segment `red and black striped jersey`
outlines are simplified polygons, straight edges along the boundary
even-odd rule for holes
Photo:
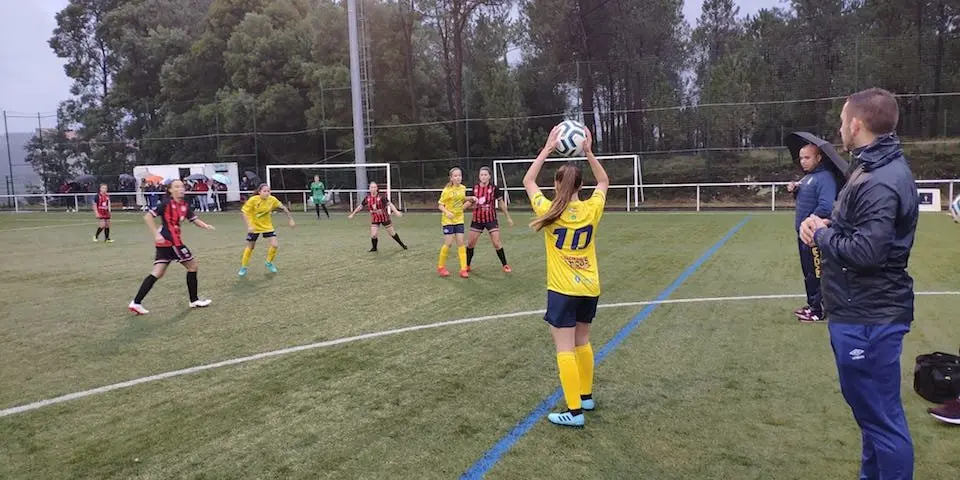
[[[110,199],[109,194],[98,193],[96,199],[96,209],[98,213],[108,213],[110,210]]]
[[[177,246],[183,246],[181,224],[184,219],[193,222],[197,217],[189,203],[183,200],[177,200],[170,198],[166,198],[156,208],[150,211],[154,217],[160,217],[162,224],[159,231],[164,240],[156,242],[156,246],[160,247]]]
[[[493,184],[482,185],[477,183],[473,188],[473,194],[476,198],[476,202],[473,209],[472,218],[472,222],[483,223],[493,222],[497,220],[497,215],[495,205],[496,200],[502,200],[503,194],[499,187]]]
[[[369,194],[363,199],[362,204],[370,212],[371,218],[371,222],[376,223],[389,222],[389,213],[388,209],[389,201],[385,193],[380,193],[375,196]]]

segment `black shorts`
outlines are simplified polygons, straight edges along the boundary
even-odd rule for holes
[[[194,258],[189,248],[184,245],[176,246],[156,247],[155,259],[154,264],[168,264],[172,262],[188,262]]]
[[[371,222],[371,226],[379,226],[388,227],[392,225],[392,221],[388,219],[388,220],[380,222],[373,221]]]
[[[547,306],[544,320],[552,326],[558,328],[566,328],[575,327],[577,323],[591,323],[596,314],[599,297],[571,296],[562,294],[548,290],[547,301]]]
[[[472,221],[470,228],[473,231],[481,232],[487,230],[491,232],[494,231],[499,230],[499,224],[498,220],[494,220],[489,222],[480,222]]]
[[[271,232],[255,233],[248,233],[246,237],[246,241],[251,242],[255,242],[261,235],[265,238],[269,238],[274,237],[277,235],[275,231],[269,231]]]
[[[464,225],[462,224],[444,225],[442,227],[442,231],[444,235],[459,234],[464,234]]]

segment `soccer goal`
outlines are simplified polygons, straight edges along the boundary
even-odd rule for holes
[[[607,195],[607,207],[624,207],[627,211],[638,209],[644,198],[641,166],[639,155],[608,155],[597,157],[604,167],[610,179],[610,188]],[[523,201],[527,201],[525,191],[522,185],[522,179],[533,159],[494,160],[494,182],[503,189],[507,202],[513,204]],[[544,191],[553,190],[552,179],[557,169],[564,164],[571,162],[578,164],[583,171],[585,188],[588,189],[595,184],[586,157],[552,157],[547,159],[537,182]],[[512,193],[514,197],[514,202],[509,198]]]
[[[324,185],[327,193],[326,207],[347,211],[351,210],[361,201],[367,192],[367,187],[357,188],[358,173],[364,168],[368,182],[377,182],[381,190],[393,199],[391,176],[391,163],[371,163],[361,164],[350,163],[348,164],[310,164],[270,165],[266,167],[267,181],[274,193],[280,200],[294,208],[301,208],[306,211],[313,207],[313,199],[309,187],[317,176]]]

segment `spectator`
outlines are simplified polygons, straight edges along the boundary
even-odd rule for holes
[[[873,88],[850,95],[842,108],[840,133],[845,148],[853,153],[856,166],[839,196],[830,221],[812,215],[801,224],[800,236],[810,246],[818,246],[822,256],[822,290],[831,344],[835,356],[841,390],[862,432],[861,479],[903,480],[913,478],[914,450],[902,403],[900,358],[904,336],[909,332],[914,315],[914,297],[913,280],[906,270],[916,231],[919,199],[914,178],[894,132],[898,121],[898,106],[895,97],[885,90]]]
[[[806,174],[799,182],[791,182],[786,189],[796,196],[795,218],[795,229],[798,234],[802,221],[811,215],[826,219],[830,216],[837,193],[836,179],[822,162],[823,156],[819,148],[809,143],[798,151],[801,167]],[[824,320],[820,287],[820,253],[816,247],[811,247],[800,241],[798,236],[799,257],[805,285],[807,304],[793,312],[801,322],[821,322]]]
[[[195,188],[199,202],[201,212],[208,212],[209,210],[208,196],[209,188],[207,182],[204,180],[198,182]]]

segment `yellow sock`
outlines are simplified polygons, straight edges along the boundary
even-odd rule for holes
[[[448,255],[449,249],[448,245],[444,244],[440,250],[438,264],[438,268],[442,268],[445,267]]]
[[[578,370],[577,358],[574,352],[557,352],[557,361],[559,369],[559,375],[564,396],[568,409],[575,410],[581,408],[580,388],[580,376]]]
[[[244,267],[248,266],[250,259],[252,255],[253,249],[248,247],[245,247],[242,257],[241,266]]]
[[[270,245],[267,252],[266,261],[271,263],[275,260],[277,253],[277,247],[271,246]]]
[[[467,269],[466,252],[466,246],[457,246],[457,253],[461,271]]]
[[[594,367],[594,355],[591,343],[580,346],[576,346],[575,351],[580,381],[580,395],[588,395],[592,394],[592,390]]]

